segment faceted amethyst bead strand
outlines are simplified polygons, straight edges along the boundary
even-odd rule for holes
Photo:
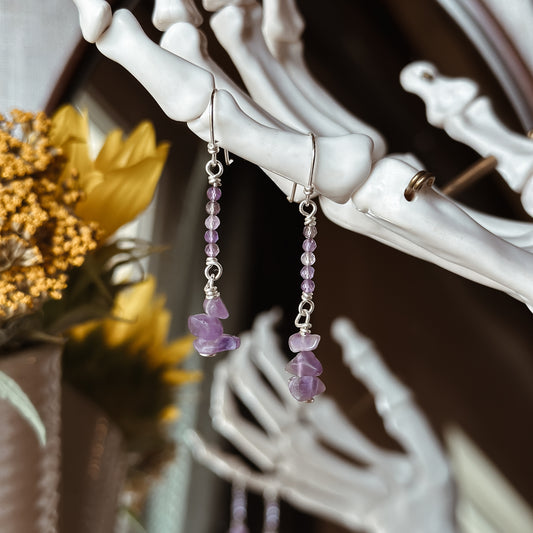
[[[230,527],[227,533],[249,533],[249,530],[246,524],[247,512],[247,500],[245,488],[238,485],[233,485],[232,490],[231,513],[231,518]]]

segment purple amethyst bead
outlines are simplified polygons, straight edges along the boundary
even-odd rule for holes
[[[198,314],[188,317],[188,323],[189,331],[194,335],[202,338],[206,340],[214,340],[220,337],[223,333],[223,326],[218,318],[204,314]]]
[[[193,343],[193,345],[200,355],[209,357],[221,352],[236,349],[240,346],[240,341],[239,337],[233,336],[228,334],[224,334],[216,339],[210,340],[202,338],[197,338]]]
[[[303,235],[308,239],[314,239],[314,237],[318,234],[316,226],[312,226],[308,225],[309,226],[304,226],[303,231]]]
[[[217,231],[213,230],[207,230],[204,235],[204,238],[207,243],[215,243],[219,240],[219,236]]]
[[[229,313],[221,298],[219,297],[210,299],[206,298],[203,303],[203,308],[205,312],[210,316],[222,319],[225,319],[229,317]]]
[[[312,280],[308,279],[304,279],[301,284],[301,290],[306,293],[313,293],[313,292],[315,288],[315,284]]]
[[[221,189],[217,187],[209,187],[207,190],[207,198],[211,201],[217,201],[220,199],[221,195]]]
[[[316,258],[314,254],[310,252],[304,252],[301,256],[301,260],[302,264],[306,266],[310,266],[314,264],[316,262]]]
[[[289,344],[290,350],[294,353],[305,351],[311,351],[315,349],[318,345],[321,339],[320,335],[316,334],[307,334],[303,335],[300,333],[296,333],[291,335],[289,339]]]
[[[248,527],[244,524],[236,524],[231,526],[228,532],[229,533],[249,533],[249,531]]]
[[[319,395],[325,391],[325,385],[318,377],[312,376],[301,376],[303,377],[294,376],[289,379],[288,387],[291,394],[296,400],[304,402],[311,402],[315,396]]]
[[[220,211],[220,204],[215,201],[211,201],[206,204],[206,212],[211,215],[217,215]]]
[[[289,373],[299,377],[306,376],[318,376],[322,374],[323,368],[320,362],[316,357],[312,351],[303,351],[299,353],[286,365],[285,370]]]
[[[220,220],[218,216],[214,215],[210,215],[206,218],[205,223],[205,227],[210,230],[216,230],[220,225]]]
[[[316,242],[312,239],[305,239],[303,242],[302,247],[305,252],[313,252],[316,250],[317,246]]]
[[[311,279],[313,278],[315,273],[315,269],[311,266],[305,266],[301,269],[300,274],[303,279]]]
[[[219,254],[220,250],[217,244],[210,243],[205,246],[205,252],[208,257],[215,257]]]

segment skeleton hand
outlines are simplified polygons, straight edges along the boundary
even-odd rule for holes
[[[352,372],[373,393],[378,411],[383,418],[386,430],[404,447],[404,454],[382,450],[374,445],[347,420],[331,399],[323,396],[312,405],[303,405],[294,401],[287,391],[287,377],[280,370],[284,365],[284,357],[279,348],[273,328],[278,316],[274,311],[257,317],[252,332],[242,336],[242,347],[216,366],[211,399],[211,414],[214,428],[230,441],[260,469],[259,473],[251,470],[237,457],[227,454],[206,443],[195,432],[188,435],[189,444],[196,458],[220,476],[230,481],[237,480],[254,491],[275,493],[300,509],[354,529],[384,533],[454,533],[452,485],[446,461],[438,443],[423,415],[414,403],[409,392],[389,371],[369,341],[358,333],[347,319],[337,319],[333,325],[333,333],[343,350],[344,360]],[[256,418],[258,426],[246,420],[238,412],[236,398],[240,400]],[[272,389],[259,377],[262,372]]]
[[[533,241],[533,226],[480,215],[467,210],[430,187],[423,189],[411,203],[404,196],[404,191],[421,165],[414,156],[407,154],[383,157],[385,145],[380,134],[351,115],[334,101],[310,76],[303,61],[300,37],[302,22],[292,0],[264,0],[261,6],[253,0],[205,0],[206,9],[218,10],[211,18],[211,24],[218,39],[233,60],[251,96],[239,89],[208,55],[204,35],[196,29],[200,17],[190,0],[158,0],[153,17],[159,28],[167,28],[159,47],[148,39],[130,12],[121,9],[111,17],[102,0],[77,0],[85,35],[104,32],[94,40],[102,53],[124,66],[141,82],[169,116],[178,121],[186,121],[191,129],[204,140],[208,138],[209,100],[216,82],[217,89],[214,110],[214,128],[220,145],[263,168],[286,194],[294,183],[306,186],[311,158],[311,146],[307,131],[317,133],[317,158],[314,184],[326,216],[343,227],[362,233],[403,251],[429,261],[470,279],[505,292],[529,305],[533,303],[533,254],[529,251]],[[296,198],[303,198],[300,189]]]

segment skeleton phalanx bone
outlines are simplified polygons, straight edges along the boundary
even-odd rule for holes
[[[227,90],[218,90],[216,98],[215,128],[221,146],[269,171],[280,188],[288,195],[294,182],[305,187],[310,154],[307,132],[324,130],[329,133],[317,137],[317,160],[315,184],[325,215],[348,229],[365,234],[403,251],[432,262],[470,279],[501,290],[528,304],[533,303],[533,286],[531,279],[533,256],[514,235],[523,234],[523,224],[510,231],[511,221],[503,221],[500,228],[497,219],[472,214],[428,186],[410,203],[404,197],[403,192],[421,165],[410,154],[394,155],[377,159],[372,129],[367,127],[364,134],[354,129],[351,133],[333,135],[332,116],[326,116],[297,88],[306,84],[305,76],[296,84],[297,70],[284,70],[284,65],[262,49],[260,61],[253,57],[254,45],[246,39],[250,34],[256,42],[262,34],[250,30],[250,25],[260,25],[258,6],[253,2],[223,7],[229,2],[216,2],[222,8],[214,17],[214,26],[221,40],[235,43],[245,51],[233,55],[243,75],[249,69],[262,75],[267,84],[264,88],[254,88],[271,110],[274,100],[282,100],[285,105],[276,107],[277,116],[273,117],[235,87],[231,88],[219,69],[209,70],[212,63],[205,50],[197,50],[195,55],[203,61],[202,69],[179,57],[179,49],[192,45],[180,43],[178,34],[168,39],[165,50],[148,39],[130,12],[119,9],[111,19],[98,20],[95,27],[108,29],[95,41],[102,53],[124,66],[142,83],[171,118],[187,122],[192,131],[207,141],[208,136],[208,103],[215,83],[226,83]],[[90,9],[108,18],[108,10],[102,9],[99,0],[77,0],[85,21],[90,20]],[[226,9],[233,17],[228,27],[216,23],[224,20]],[[246,101],[250,115],[236,103]],[[309,113],[302,116],[302,102],[309,106]],[[338,120],[339,128],[348,131],[347,123]],[[199,31],[189,24],[188,34]],[[295,95],[302,95],[296,108]],[[170,25],[167,34],[173,34],[174,25]],[[296,200],[303,195],[299,186]],[[264,0],[265,10],[271,0]],[[182,4],[186,13],[188,4]]]
[[[517,134],[505,126],[497,117],[488,98],[478,95],[478,85],[472,80],[465,78],[451,78],[441,75],[432,63],[424,62],[415,62],[404,68],[399,79],[404,89],[421,97],[426,105],[428,123],[445,130],[450,137],[469,146],[485,157],[491,155],[497,159],[497,169],[512,190],[520,194],[523,205],[527,212],[533,216],[533,140],[524,135]]]
[[[286,389],[286,377],[280,372],[284,359],[274,329],[279,314],[272,312],[259,315],[250,333],[243,335],[243,346],[217,365],[211,396],[211,412],[214,427],[260,468],[261,472],[253,471],[237,456],[221,452],[193,432],[187,437],[197,459],[226,480],[243,482],[250,490],[277,494],[302,510],[354,529],[377,533],[414,532],[453,533],[453,491],[448,466],[437,440],[420,410],[414,403],[408,389],[391,374],[369,340],[358,333],[346,319],[337,319],[333,325],[333,335],[342,347],[344,361],[356,378],[361,380],[372,393],[386,429],[404,447],[405,453],[391,452],[377,447],[346,419],[331,399],[323,396],[314,405],[303,408],[292,400]],[[237,409],[236,398],[243,402],[256,419],[260,428],[243,418]],[[260,376],[261,371],[278,395],[273,393]],[[322,443],[344,455],[345,459],[327,449]]]

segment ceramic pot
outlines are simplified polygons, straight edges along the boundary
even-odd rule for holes
[[[37,345],[0,358],[0,369],[17,383],[29,398],[39,414],[46,429],[46,444],[41,446],[33,429],[10,403],[0,400],[0,532],[5,533],[57,533],[60,468],[60,439],[61,347],[57,345]]]
[[[65,533],[114,533],[120,493],[124,481],[126,461],[122,448],[122,434],[99,407],[64,383],[62,403],[62,470],[60,516],[60,532]]]

